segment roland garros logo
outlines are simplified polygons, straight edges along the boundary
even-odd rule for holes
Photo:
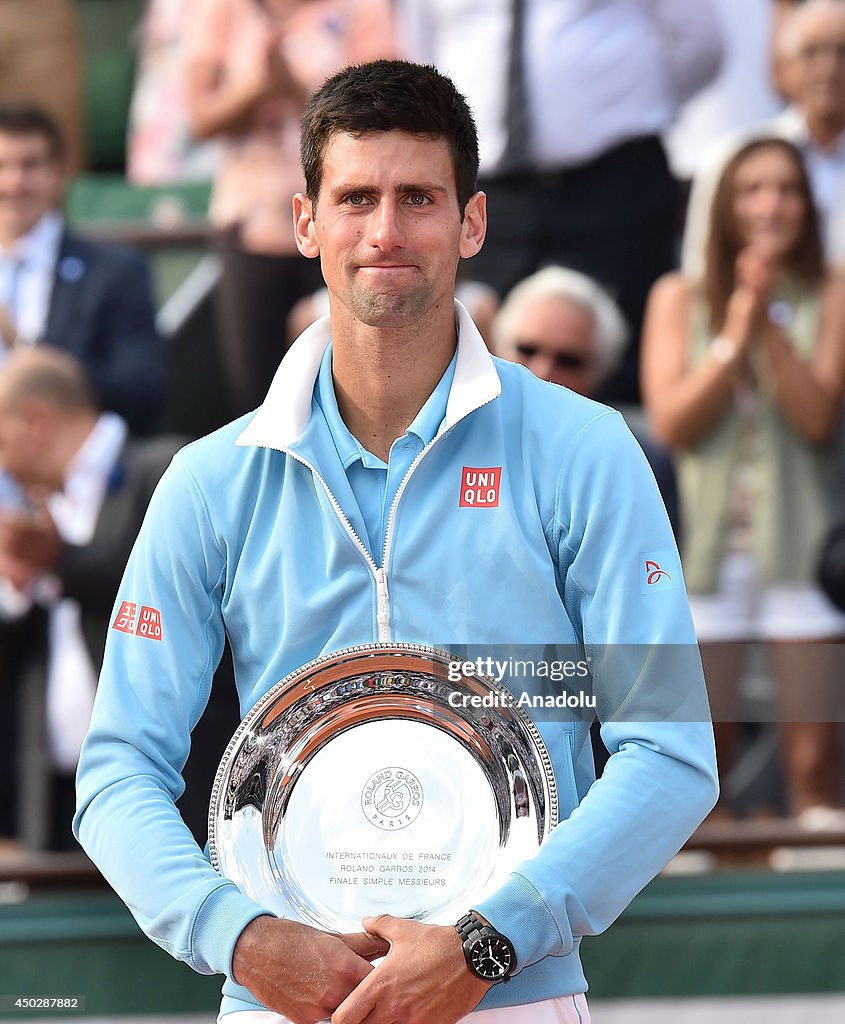
[[[395,831],[405,827],[413,822],[419,814],[423,804],[423,791],[418,778],[409,770],[399,767],[387,767],[373,774],[365,784],[361,797],[362,809],[368,820],[377,827],[386,831]]]

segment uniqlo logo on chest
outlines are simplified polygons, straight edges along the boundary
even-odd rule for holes
[[[489,467],[485,468],[471,467],[463,467],[459,507],[473,507],[492,508],[498,506],[501,480],[502,467]]]
[[[162,619],[160,611],[152,607],[143,605],[138,613],[136,602],[122,601],[114,622],[112,628],[125,633],[159,641],[163,639]]]

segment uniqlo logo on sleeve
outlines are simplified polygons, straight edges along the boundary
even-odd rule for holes
[[[459,507],[477,507],[490,508],[498,506],[501,480],[502,467],[479,468],[475,467],[463,467]]]
[[[132,635],[135,631],[135,620],[137,612],[137,604],[133,602],[123,601],[119,609],[112,627],[114,629]]]
[[[163,636],[161,615],[158,609],[147,606],[142,606],[139,619],[136,635],[150,639],[161,641]]]

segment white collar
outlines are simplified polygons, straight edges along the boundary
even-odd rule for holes
[[[94,477],[107,478],[113,469],[127,436],[127,424],[119,415],[107,411],[100,416],[80,448],[71,461],[66,474],[64,492],[71,495],[81,481]]]
[[[284,357],[275,375],[265,400],[237,440],[237,445],[265,447],[282,450],[299,440],[310,418],[313,391],[323,354],[331,338],[331,319],[327,316],[316,321],[296,340]],[[465,307],[455,299],[458,328],[458,356],[445,416],[438,433],[444,432],[469,413],[489,401],[498,397],[501,392],[501,384],[490,353]]]
[[[127,436],[127,423],[115,413],[108,412],[102,414],[71,461],[66,473],[63,490],[52,495],[48,504],[60,534],[67,543],[88,544],[93,536],[103,499],[108,489],[109,478],[113,471]]]
[[[18,238],[10,247],[0,248],[0,252],[8,258],[21,260],[31,267],[39,267],[51,269],[55,264],[64,227],[64,218],[58,211],[47,211],[28,233]]]

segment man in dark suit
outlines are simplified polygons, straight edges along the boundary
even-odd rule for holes
[[[82,362],[92,381],[99,405],[124,417],[133,433],[150,433],[163,392],[166,369],[166,344],[157,331],[148,267],[142,255],[123,247],[83,239],[68,230],[58,209],[65,178],[63,141],[58,127],[41,109],[26,104],[0,104],[0,341],[0,362],[5,352],[14,347],[44,343],[69,351]]]
[[[0,370],[0,466],[19,482],[30,503],[29,509],[0,509],[0,572],[34,605],[24,621],[29,639],[28,658],[46,655],[47,687],[47,729],[53,765],[53,829],[49,845],[63,847],[72,843],[69,827],[73,804],[72,776],[108,631],[111,626],[114,598],[128,557],[155,486],[175,451],[185,442],[179,437],[132,440],[121,417],[100,411],[80,363],[65,352],[43,345],[13,352]],[[226,706],[208,762],[212,770],[237,722],[237,709]],[[206,767],[194,818],[199,827],[204,819],[210,782]],[[79,649],[85,650],[86,664],[80,668]],[[12,649],[0,662],[12,657]]]

